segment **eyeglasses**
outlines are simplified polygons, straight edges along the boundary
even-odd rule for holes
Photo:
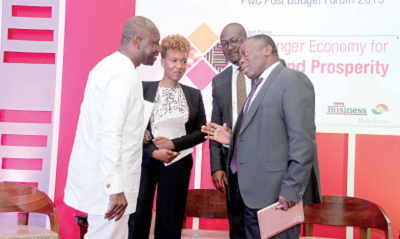
[[[221,44],[223,50],[225,50],[229,47],[229,43],[232,47],[237,47],[239,44],[241,40],[244,40],[241,38],[237,38],[239,39],[232,39],[228,42],[226,41],[222,41]]]

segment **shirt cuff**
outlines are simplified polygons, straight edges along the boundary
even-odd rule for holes
[[[223,144],[223,148],[224,147],[229,149],[230,147],[231,146],[227,144]]]
[[[111,175],[107,177],[104,177],[103,175],[104,187],[105,191],[107,195],[117,194],[122,192],[124,191],[123,182],[123,178],[122,169],[121,172],[119,174],[115,175]]]

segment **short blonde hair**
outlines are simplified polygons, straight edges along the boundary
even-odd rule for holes
[[[190,50],[190,42],[184,37],[178,34],[174,34],[176,35],[171,35],[167,36],[162,40],[161,45],[161,55],[164,60],[166,56],[166,54],[168,49],[179,50],[177,51],[183,52],[188,54]]]

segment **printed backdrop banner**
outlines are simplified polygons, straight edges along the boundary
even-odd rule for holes
[[[180,0],[159,1],[155,0],[144,0],[137,5],[138,14],[149,18],[158,26],[162,38],[171,34],[181,34],[189,39],[192,47],[189,56],[187,73],[180,82],[197,88],[202,91],[208,121],[210,119],[212,107],[211,84],[212,78],[230,64],[223,56],[219,43],[219,36],[225,25],[234,22],[241,23],[247,31],[248,36],[259,34],[269,34],[277,44],[279,56],[287,62],[289,67],[304,72],[314,84],[316,95],[316,125],[321,126],[335,125],[340,126],[386,127],[400,127],[400,66],[400,50],[399,31],[400,19],[398,12],[400,1],[380,0],[192,0],[188,1]],[[140,67],[140,79],[149,81],[160,80],[164,74],[159,58],[153,67]]]

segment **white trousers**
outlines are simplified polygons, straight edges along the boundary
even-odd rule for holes
[[[121,217],[117,222],[115,219],[110,220],[104,219],[104,215],[100,215],[88,214],[88,225],[89,223],[88,231],[84,237],[84,239],[128,239],[128,220],[130,215],[125,215]]]

